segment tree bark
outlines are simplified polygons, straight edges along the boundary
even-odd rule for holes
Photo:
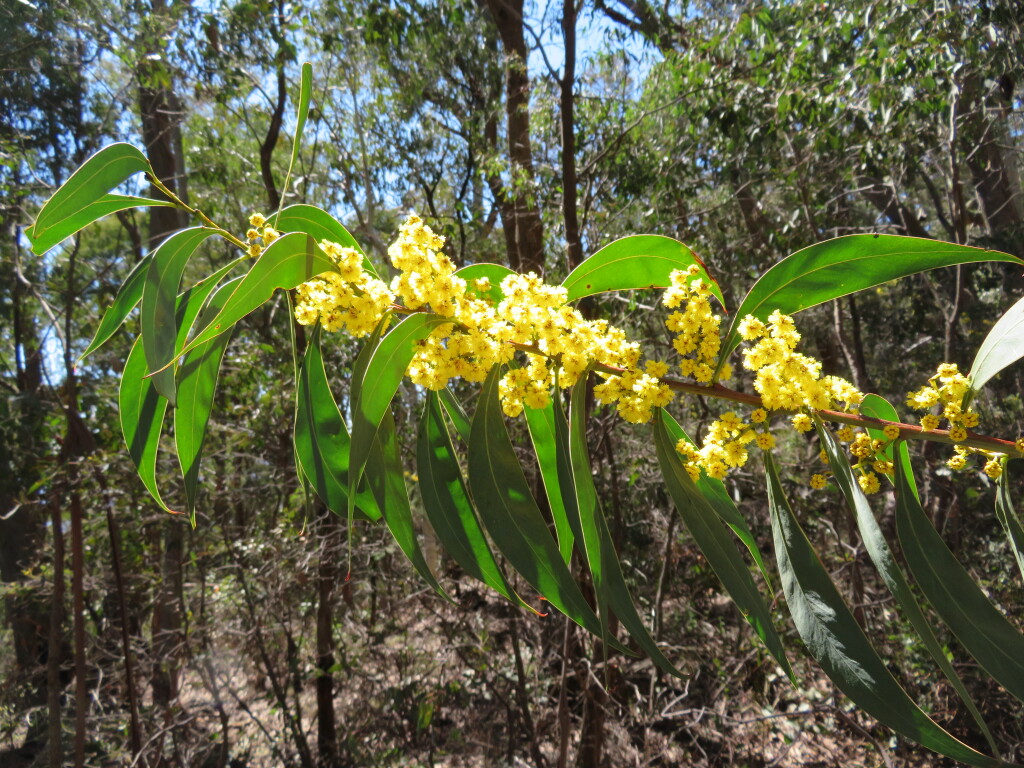
[[[574,113],[574,95],[576,60],[576,32],[577,12],[575,0],[563,0],[563,14],[562,21],[565,58],[564,70],[560,85],[560,105],[562,158],[563,218],[565,231],[568,271],[572,270],[583,262],[583,251],[580,237],[577,204],[578,199]]]

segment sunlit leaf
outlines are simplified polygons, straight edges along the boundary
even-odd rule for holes
[[[389,410],[396,392],[416,351],[416,343],[426,337],[438,326],[451,320],[433,314],[415,313],[403,319],[373,348],[362,374],[353,369],[352,414],[352,429],[348,485],[351,493],[358,483],[379,426]]]
[[[1008,541],[1022,575],[1024,577],[1024,525],[1010,494],[1010,487],[1011,477],[1024,462],[1020,460],[1009,460],[998,482],[995,505],[997,516],[1007,535]]]
[[[1024,298],[1014,304],[992,327],[977,352],[969,374],[971,381],[972,394],[977,392],[994,376],[1007,367],[1024,357]]]
[[[490,263],[478,263],[465,266],[457,270],[455,274],[468,282],[468,292],[477,297],[489,300],[496,304],[503,300],[504,296],[500,286],[505,277],[516,274],[514,271],[502,265]],[[484,278],[488,280],[489,285],[486,291],[479,290],[476,285],[476,281]]]
[[[139,336],[124,364],[119,391],[119,411],[122,431],[129,455],[147,489],[162,509],[171,511],[161,497],[156,478],[156,460],[160,436],[168,403],[157,391],[148,377],[143,338]]]
[[[857,705],[884,725],[929,749],[973,766],[986,767],[1003,765],[1000,760],[985,756],[955,738],[937,724],[913,702],[879,657],[846,605],[799,524],[783,492],[773,457],[765,452],[765,464],[776,556],[784,593],[797,629],[809,652],[839,689]]]
[[[358,242],[339,221],[321,208],[306,204],[292,204],[270,218],[270,224],[283,233],[295,232],[308,234],[318,242],[325,240],[336,243],[344,247],[351,248],[363,255],[363,269],[373,276],[378,276],[375,268],[365,255]]]
[[[959,676],[953,667],[898,565],[866,498],[854,476],[853,470],[845,452],[830,432],[820,421],[816,421],[816,427],[837,484],[855,518],[860,535],[871,560],[930,655],[968,709],[993,752],[998,748],[981,714]],[[907,460],[905,443],[900,441],[901,462]],[[874,403],[874,410],[887,412],[880,404]],[[904,477],[912,480],[910,473],[904,473]]]
[[[26,234],[35,243],[48,243],[61,232],[66,232],[65,237],[89,223],[85,220],[75,229],[68,231],[68,220],[80,221],[79,214],[102,198],[114,188],[136,173],[150,171],[151,167],[145,155],[138,148],[126,143],[115,143],[98,151],[84,162],[45,203],[37,216],[35,224]],[[48,248],[38,248],[33,244],[33,251],[40,255]],[[97,216],[104,215],[93,209]]]
[[[927,517],[918,500],[910,493],[902,471],[901,458],[897,456],[897,493],[896,516],[898,537],[909,569],[925,597],[967,650],[995,681],[1020,700],[1024,701],[1024,637],[991,602],[947,546]]]
[[[426,515],[443,547],[469,575],[484,583],[514,603],[530,609],[512,589],[495,560],[469,496],[447,427],[437,393],[428,391],[420,421],[417,448],[417,466],[420,490]]]
[[[663,288],[671,286],[670,274],[675,270],[685,270],[696,263],[700,270],[699,274],[711,287],[711,291],[725,306],[719,285],[707,272],[703,262],[684,244],[671,238],[657,235],[636,235],[620,239],[602,248],[585,260],[568,275],[561,285],[568,290],[568,299],[572,300],[609,291]]]
[[[555,431],[555,404],[553,400],[543,408],[526,408],[524,412],[530,436],[555,529],[559,549],[566,564],[570,562],[573,550],[574,535],[566,514],[565,504],[562,499],[558,463],[563,460],[568,464],[569,459],[567,450],[563,455],[559,453]]]
[[[666,486],[680,516],[713,570],[740,611],[769,651],[789,677],[794,678],[780,638],[772,622],[770,612],[730,534],[714,509],[689,476],[667,430],[664,409],[657,409],[654,418],[654,439],[660,467]]]
[[[42,254],[85,227],[103,217],[121,210],[143,207],[175,207],[172,202],[139,197],[114,194],[106,194],[75,213],[51,225],[40,237],[34,238],[30,235],[35,232],[34,228],[28,231],[33,251],[37,254]]]
[[[985,261],[1024,262],[1009,254],[934,240],[891,235],[866,234],[844,236],[813,245],[792,254],[776,264],[761,276],[746,295],[736,312],[722,345],[718,370],[739,342],[738,325],[748,314],[765,321],[776,308],[784,314],[791,314],[849,294],[919,272],[952,265]]]
[[[224,308],[203,328],[189,344],[186,350],[193,348],[225,332],[241,319],[269,300],[277,289],[289,290],[324,272],[337,271],[336,265],[316,244],[313,238],[303,233],[292,233],[280,236],[261,254],[225,304]]]
[[[195,227],[174,233],[161,243],[154,253],[148,269],[143,290],[140,321],[149,371],[157,372],[152,375],[153,385],[173,406],[176,402],[174,369],[166,367],[175,359],[175,341],[178,330],[175,325],[176,300],[182,276],[188,261],[202,242],[216,233],[213,229]]]
[[[468,444],[470,438],[471,428],[471,423],[469,418],[464,409],[450,389],[446,387],[439,392],[440,401],[456,429],[456,431],[463,442]]]

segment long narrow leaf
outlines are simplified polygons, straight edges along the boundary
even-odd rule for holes
[[[173,406],[176,402],[174,369],[166,367],[175,359],[176,319],[176,299],[182,276],[188,261],[202,242],[215,234],[215,230],[200,227],[178,231],[161,243],[154,253],[149,266],[143,290],[140,321],[149,371],[156,372],[152,376],[154,386]]]
[[[140,335],[136,340],[124,366],[119,389],[119,410],[122,432],[129,454],[143,483],[159,506],[166,511],[171,512],[160,494],[156,477],[156,462],[160,436],[162,431],[168,401],[157,392],[150,379],[145,377],[148,373],[143,340]]]
[[[568,275],[562,284],[568,291],[569,301],[603,292],[652,288],[665,288],[671,285],[670,274],[675,270],[684,270],[694,263],[700,267],[700,275],[711,287],[712,293],[725,305],[718,283],[708,274],[702,261],[687,246],[671,238],[655,235],[637,235],[623,238],[604,247],[585,260]]]
[[[980,346],[976,355],[969,374],[972,394],[978,392],[991,378],[1010,365],[1024,357],[1024,298],[1014,304],[992,327]]]
[[[484,524],[495,545],[512,567],[552,605],[586,630],[599,637],[602,633],[601,623],[584,598],[563,560],[533,497],[508,435],[499,402],[498,389],[499,369],[496,365],[483,385],[472,424],[468,471],[470,489]]]
[[[135,264],[116,293],[114,300],[105,312],[90,343],[79,359],[79,363],[90,354],[102,346],[121,326],[140,300],[150,264],[153,258],[153,253],[149,253]]]
[[[756,634],[789,677],[794,679],[782,642],[772,622],[770,612],[728,530],[710,504],[694,483],[685,469],[668,432],[663,409],[657,409],[654,421],[654,439],[660,466],[667,488],[679,514],[711,567]]]
[[[352,431],[349,466],[349,482],[350,504],[354,502],[354,490],[358,484],[379,426],[389,411],[394,396],[416,351],[416,343],[430,334],[433,329],[450,320],[433,314],[418,313],[406,317],[388,333],[372,351],[364,372],[353,386]]]
[[[54,224],[44,231],[41,237],[31,239],[32,251],[41,255],[90,224],[107,215],[123,210],[142,207],[175,207],[172,202],[146,198],[113,194],[107,194],[92,202],[74,214]]]
[[[862,415],[887,421],[897,423],[901,421],[898,412],[888,401],[876,394],[867,394],[859,407]],[[901,455],[905,478],[913,494],[918,498],[918,489],[910,468],[909,450],[905,441],[899,440],[887,445],[883,452],[886,460],[893,461],[894,452],[898,450]],[[887,440],[883,431],[869,426],[867,430],[872,439]]]
[[[896,561],[866,498],[854,477],[853,471],[845,452],[827,428],[818,419],[816,427],[837,483],[856,521],[861,538],[873,563],[932,658],[958,694],[978,726],[992,751],[997,752],[996,744],[981,714],[949,660]],[[906,449],[902,441],[896,450]]]
[[[428,566],[418,541],[411,512],[394,421],[389,409],[375,434],[370,455],[366,464],[366,477],[387,526],[401,549],[417,572],[438,595],[447,600],[451,600]]]
[[[337,267],[316,244],[312,237],[303,233],[292,233],[280,236],[261,254],[227,301],[223,309],[198,332],[185,351],[200,345],[225,332],[241,319],[269,300],[277,289],[289,290],[314,277],[325,272],[337,271]]]
[[[288,206],[279,213],[271,217],[271,224],[280,231],[288,233],[293,232],[304,233],[314,238],[317,242],[325,240],[356,250],[363,255],[363,269],[373,276],[378,276],[375,268],[365,255],[358,242],[338,220],[322,209],[312,205],[299,203]]]
[[[174,425],[175,447],[184,483],[188,511],[191,515],[195,509],[202,452],[219,375],[220,365],[231,336],[230,332],[221,335],[186,354],[177,372],[176,381],[177,405],[174,411]],[[229,282],[219,287],[201,313],[200,322],[203,314],[215,314],[223,305],[234,288],[233,282]]]
[[[559,460],[569,461],[568,453],[560,454],[556,443],[555,424],[555,404],[552,399],[545,408],[526,408],[525,413],[528,429],[538,463],[541,477],[555,529],[559,548],[564,561],[569,564],[573,551],[574,535],[568,519],[559,481]]]
[[[998,482],[995,503],[996,514],[1007,535],[1008,543],[1024,578],[1024,523],[1017,511],[1010,494],[1010,483],[1011,473],[1024,462],[1017,460],[1009,460]]]
[[[321,328],[317,323],[311,332],[300,373],[296,396],[296,413],[294,435],[294,444],[301,471],[317,494],[334,513],[345,516],[348,506],[348,466],[350,446],[350,435],[328,383],[321,350]],[[380,520],[381,514],[373,494],[362,486],[356,496],[355,510],[368,520]]]
[[[931,750],[979,768],[1004,765],[1001,761],[984,755],[958,740],[938,725],[913,702],[879,657],[841,597],[798,522],[784,495],[772,455],[765,453],[765,463],[776,556],[785,596],[798,631],[810,653],[838,688],[867,713],[886,726]]]
[[[959,264],[986,261],[1024,262],[1009,254],[927,239],[891,235],[866,234],[844,236],[807,247],[788,256],[764,273],[751,288],[737,310],[722,345],[718,369],[739,342],[738,325],[747,314],[764,320],[776,309],[785,314],[791,314],[852,293],[919,272]]]
[[[115,143],[100,150],[87,159],[54,193],[42,207],[33,226],[26,234],[34,242],[46,243],[52,239],[51,232],[65,228],[64,222],[77,216],[135,173],[151,171],[151,167],[145,155],[138,148],[126,143]],[[33,251],[41,256],[47,248],[38,248],[33,244]]]
[[[443,547],[469,575],[486,584],[510,601],[532,610],[512,589],[494,558],[470,499],[436,392],[428,391],[420,421],[417,448],[417,466],[421,493],[426,514]]]
[[[1024,701],[1024,637],[989,600],[947,546],[928,519],[918,500],[910,493],[902,472],[902,459],[897,456],[897,494],[896,515],[898,536],[909,569],[930,604],[961,642],[965,648],[992,677],[1018,699]]]
[[[742,514],[738,510],[723,481],[713,478],[702,472],[696,483],[697,488],[721,519],[727,524],[749,552],[768,588],[770,594],[774,594],[769,575],[762,554],[754,536]],[[673,445],[677,445],[680,438],[692,444],[693,442],[676,420],[667,410],[663,410],[661,416],[666,430]]]
[[[468,444],[470,439],[471,422],[463,407],[449,388],[440,390],[439,395],[440,401],[456,429],[456,431],[464,443]]]
[[[656,665],[668,674],[681,678],[686,677],[663,653],[645,625],[635,606],[623,573],[614,542],[604,514],[594,482],[586,440],[585,405],[587,377],[583,375],[574,387],[571,396],[569,424],[565,424],[560,405],[556,407],[556,429],[560,433],[559,450],[569,454],[569,474],[561,473],[565,496],[570,499],[566,509],[576,514],[578,533],[599,601],[604,609],[610,608],[633,639],[648,655]],[[607,616],[600,616],[603,622],[609,621]]]

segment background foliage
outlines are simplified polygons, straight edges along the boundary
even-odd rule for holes
[[[167,188],[238,231],[251,210],[277,211],[290,154],[300,58],[315,64],[313,104],[285,203],[311,202],[339,216],[378,266],[404,212],[414,208],[447,236],[456,263],[497,262],[562,278],[586,255],[622,235],[650,232],[677,237],[701,255],[733,308],[756,277],[784,255],[825,237],[858,232],[908,233],[1024,254],[1020,173],[1021,32],[1013,4],[879,2],[650,5],[632,2],[542,8],[497,2],[170,5],[154,2],[5,4],[0,97],[3,334],[0,559],[4,590],[3,760],[60,765],[63,751],[88,764],[263,765],[566,764],[789,764],[932,761],[858,713],[803,658],[793,658],[801,687],[794,689],[728,602],[707,562],[678,525],[644,432],[597,408],[588,435],[595,481],[631,588],[655,636],[693,676],[682,682],[624,656],[603,670],[599,642],[557,618],[519,614],[467,578],[423,529],[426,556],[460,607],[449,606],[421,589],[388,533],[305,506],[293,469],[288,311],[280,297],[244,319],[227,349],[197,495],[197,528],[153,505],[120,445],[116,383],[133,341],[125,331],[74,368],[122,280],[184,218],[172,207],[120,212],[39,259],[22,236],[44,200],[90,153],[116,139],[136,143]],[[968,365],[990,325],[1023,293],[1019,268],[982,263],[911,277],[804,313],[805,337],[829,370],[897,403],[942,360]],[[781,479],[825,565],[907,691],[956,736],[983,750],[978,729],[897,616],[869,560],[871,544],[835,495],[810,494],[800,483],[819,446],[793,436],[785,447]],[[981,476],[945,472],[942,451],[927,446],[916,458],[922,510],[997,604],[1020,605],[1020,576],[992,508],[996,489]],[[958,668],[1007,759],[1024,760],[1019,705],[971,665]],[[1011,437],[1024,432],[1019,365],[988,385],[981,403],[988,432]],[[645,293],[590,299],[592,310],[667,349],[670,343]],[[731,478],[729,490],[762,547],[768,547],[772,522],[758,466]],[[324,346],[325,370],[333,391],[344,394],[357,347],[341,337]],[[414,452],[422,394],[403,386],[394,417],[406,456]],[[187,268],[188,285],[233,259],[226,245],[210,239]],[[187,494],[170,459],[156,457],[151,474],[177,509]],[[697,431],[711,414],[697,401],[686,425]],[[886,533],[910,514],[886,505]],[[957,640],[945,634],[936,641],[963,660]],[[141,186],[124,192],[159,197]]]

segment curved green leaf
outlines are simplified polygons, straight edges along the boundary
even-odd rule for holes
[[[349,466],[349,493],[354,504],[353,491],[357,486],[379,426],[387,413],[397,390],[416,351],[416,343],[430,334],[437,326],[451,321],[435,314],[416,313],[405,318],[383,337],[370,354],[365,371],[356,379],[357,371],[353,371],[354,382],[352,393],[352,435]]]
[[[1024,637],[989,600],[947,546],[928,519],[918,500],[910,493],[904,476],[901,457],[897,456],[897,498],[896,511],[897,533],[909,570],[933,608],[958,638],[965,648],[994,679],[1015,697],[1024,701]]]
[[[880,419],[899,424],[901,420],[897,411],[888,401],[876,394],[867,394],[860,406],[860,413],[865,416]],[[889,443],[883,451],[884,456],[888,461],[893,461],[894,452],[898,450],[902,456],[907,482],[914,495],[918,497],[918,490],[910,468],[909,450],[905,441],[900,440]],[[888,441],[884,434],[883,430],[869,426],[866,430],[873,440],[878,439]]]
[[[443,547],[469,575],[486,584],[510,601],[532,610],[512,589],[495,560],[470,500],[436,392],[428,391],[420,421],[417,445],[417,465],[420,489],[427,517]]]
[[[845,451],[826,427],[816,418],[816,427],[837,483],[856,521],[861,538],[873,563],[925,646],[926,650],[949,681],[967,708],[993,752],[997,752],[997,746],[981,714],[949,660],[896,561],[866,498],[854,477],[853,471]],[[902,440],[899,446],[902,456],[907,450]],[[887,406],[892,407],[885,401],[879,398]]]
[[[534,499],[507,432],[498,396],[499,367],[495,366],[484,383],[473,420],[468,463],[469,486],[483,522],[495,545],[514,569],[552,605],[579,625],[599,638],[602,634],[601,623],[584,598],[566,565]],[[624,650],[618,643],[613,644],[620,650]]]
[[[774,594],[770,577],[764,563],[763,557],[755,538],[746,521],[728,492],[723,481],[712,478],[702,471],[696,483],[697,488],[721,519],[727,524],[749,552],[768,588],[770,594]],[[662,414],[663,422],[673,446],[677,445],[681,438],[691,444],[695,444],[670,413],[663,409]]]
[[[1024,357],[1024,298],[1014,304],[992,327],[977,352],[969,374],[971,381],[971,394],[978,392],[991,378],[1010,365]]]
[[[1024,464],[1021,460],[1009,460],[998,482],[995,502],[996,514],[1007,535],[1008,541],[1022,575],[1024,577],[1024,525],[1017,511],[1010,494],[1010,478],[1016,468]]]
[[[447,387],[439,391],[440,400],[444,407],[445,411],[455,427],[460,438],[467,444],[469,443],[471,426],[469,418],[462,406],[456,398],[451,389]]]
[[[33,238],[34,228],[28,231],[33,252],[41,255],[90,224],[105,216],[122,210],[141,207],[175,207],[173,202],[162,200],[113,194],[106,194],[75,213],[53,224],[38,237]]]
[[[556,408],[556,428],[560,435],[559,446],[561,451],[569,454],[569,473],[560,472],[565,495],[571,499],[567,507],[571,514],[575,512],[577,532],[602,610],[610,608],[630,635],[660,669],[671,675],[682,678],[687,677],[663,653],[644,623],[635,606],[623,573],[614,542],[595,487],[586,440],[585,405],[587,376],[582,376],[573,388],[570,405],[570,423],[566,424],[560,406]],[[602,615],[602,621],[607,624],[608,616]]]
[[[357,251],[363,255],[363,269],[373,276],[378,276],[376,269],[368,259],[357,241],[339,221],[321,208],[306,204],[292,204],[270,218],[271,224],[280,231],[286,233],[295,232],[308,234],[318,242],[326,240]]]
[[[161,497],[156,478],[156,459],[168,401],[159,394],[147,376],[148,370],[145,358],[144,342],[140,335],[136,340],[123,368],[119,391],[119,412],[123,436],[130,456],[146,488],[162,509],[172,512]]]
[[[773,458],[767,451],[764,456],[776,555],[784,593],[798,631],[810,653],[834,683],[858,706],[881,723],[927,748],[970,765],[986,768],[1004,765],[1001,761],[984,755],[959,741],[937,724],[913,702],[879,657],[846,605],[799,524],[782,490]]]
[[[192,514],[195,508],[202,451],[217,384],[221,362],[231,336],[229,331],[194,349],[185,355],[177,371],[176,379],[177,405],[173,413],[175,447],[185,487],[188,512]],[[211,316],[220,310],[235,286],[232,281],[220,286],[200,314]]]
[[[308,115],[312,93],[312,66],[309,62],[305,62],[301,65],[300,76],[300,88],[296,119],[296,126],[292,143],[292,150],[288,170],[289,178],[298,158],[303,133]],[[287,190],[287,180],[282,190]]]
[[[328,382],[321,350],[321,328],[318,323],[313,326],[300,372],[296,395],[296,412],[294,434],[295,451],[302,473],[310,482],[315,492],[334,513],[345,516],[347,510],[350,439],[348,428],[343,419]],[[356,497],[356,509],[369,520],[376,521],[381,517],[375,498],[367,489],[361,488]]]
[[[140,320],[147,362],[154,386],[173,406],[176,402],[174,369],[167,366],[175,359],[177,329],[175,325],[176,299],[182,276],[188,261],[201,243],[216,233],[213,229],[197,227],[176,232],[161,243],[154,253],[149,266],[143,291]]]
[[[456,270],[455,274],[468,282],[468,291],[476,297],[489,300],[497,304],[505,298],[500,286],[501,282],[508,276],[516,274],[514,271],[502,265],[490,263],[480,263],[469,265]],[[477,289],[473,281],[486,277],[491,285],[487,291],[482,292]]]
[[[794,677],[781,640],[772,622],[770,611],[732,539],[715,510],[693,482],[682,463],[667,429],[665,411],[659,407],[654,417],[654,440],[662,474],[677,510],[701,551],[730,596],[761,641],[790,678]]]
[[[568,275],[561,285],[568,290],[568,300],[572,300],[608,291],[665,288],[671,285],[670,275],[673,270],[684,270],[694,263],[700,267],[700,275],[711,287],[712,292],[724,306],[722,294],[717,282],[708,274],[705,266],[698,256],[681,242],[668,237],[653,235],[636,235],[620,239],[602,248],[585,260]]]
[[[90,343],[79,359],[79,363],[103,345],[120,327],[137,304],[141,298],[145,281],[148,274],[149,265],[153,258],[154,253],[149,253],[134,265],[126,278],[118,290],[112,303],[105,312]]]
[[[225,332],[241,319],[269,300],[277,289],[289,290],[324,272],[337,271],[336,265],[319,248],[312,237],[304,233],[293,233],[280,236],[263,252],[240,282],[219,313],[200,330],[184,351],[194,348]]]
[[[54,193],[42,207],[31,230],[25,234],[34,242],[46,242],[52,239],[52,232],[66,229],[65,222],[75,217],[135,173],[151,171],[151,167],[147,158],[138,148],[126,143],[115,143],[100,150],[87,159]],[[33,251],[40,255],[47,249],[39,250],[33,245]]]
[[[443,598],[452,601],[434,576],[425,560],[417,538],[411,512],[394,420],[392,413],[388,410],[375,433],[370,455],[365,467],[366,477],[387,526],[401,549],[423,579]]]
[[[941,267],[983,261],[1001,261],[1023,263],[1020,259],[1005,253],[927,239],[891,235],[865,234],[844,236],[813,245],[794,253],[780,261],[763,274],[752,287],[737,310],[722,345],[718,366],[718,370],[739,342],[738,325],[748,314],[764,320],[776,309],[785,314],[791,314],[846,295],[916,273]]]
[[[557,541],[563,560],[569,565],[573,550],[574,536],[562,497],[559,479],[559,461],[569,462],[568,451],[560,452],[556,439],[555,416],[555,405],[553,399],[543,408],[536,409],[527,407],[524,411],[531,440],[537,460],[542,482],[555,527]]]

